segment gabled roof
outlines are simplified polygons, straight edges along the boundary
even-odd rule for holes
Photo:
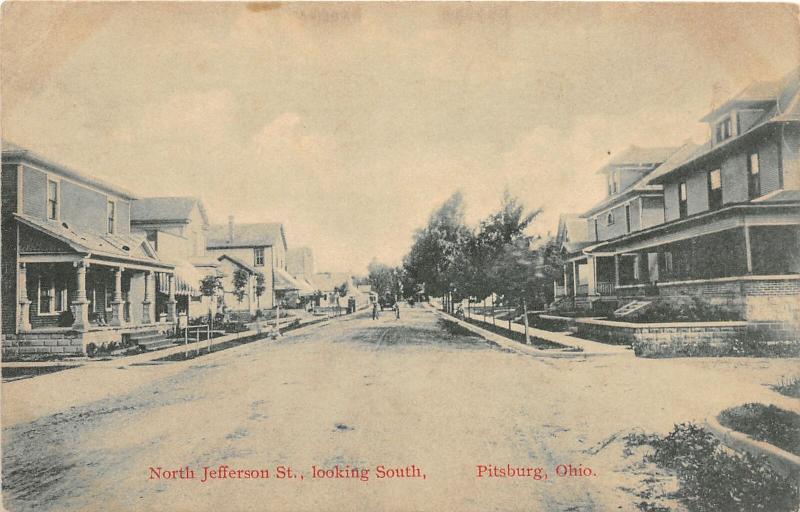
[[[249,247],[274,246],[278,243],[282,243],[286,250],[287,246],[284,229],[282,223],[256,223],[252,224],[235,224],[234,227],[233,241],[229,240],[229,224],[217,224],[209,226],[207,237],[207,248],[212,249],[221,249],[235,247]]]
[[[613,168],[624,167],[653,167],[665,161],[678,148],[672,147],[640,147],[635,145],[631,145],[625,150],[615,156],[612,156],[611,160],[596,172],[601,173],[606,172]]]
[[[561,214],[559,218],[559,223],[555,240],[556,246],[570,253],[577,251],[589,244],[588,221],[578,214],[572,213],[570,214]]]
[[[274,284],[273,286],[275,290],[283,290],[288,291],[293,290],[307,292],[313,292],[313,290],[308,290],[308,285],[301,282],[292,277],[289,273],[279,268],[275,268],[273,272],[274,280]]]
[[[8,141],[2,140],[2,159],[3,163],[13,163],[19,161],[26,161],[42,169],[65,177],[75,181],[98,189],[125,199],[131,200],[136,198],[131,192],[96,178],[74,170],[62,165],[49,160],[29,150]]]
[[[766,81],[757,81],[750,84],[741,91],[710,112],[701,119],[701,121],[708,122],[713,121],[726,111],[738,107],[762,105],[776,102],[788,85],[792,82],[797,82],[800,68],[794,70],[787,75],[778,80]]]
[[[335,288],[346,282],[350,283],[351,277],[349,273],[343,272],[324,272],[324,273],[315,273],[313,280],[319,290],[323,292],[331,292]]]
[[[203,220],[204,225],[208,227],[208,218],[203,204],[198,198],[190,197],[150,197],[136,200],[132,203],[131,210],[131,223],[149,223],[161,221],[174,222],[189,222],[192,210],[197,207]]]
[[[239,267],[247,271],[253,275],[259,272],[252,266],[246,263],[242,260],[236,257],[227,254],[223,254],[217,258],[219,262],[225,259],[230,261]]]
[[[171,268],[175,266],[159,260],[155,252],[144,237],[134,235],[112,234],[102,234],[84,230],[77,230],[65,223],[58,223],[42,221],[25,215],[13,214],[21,223],[64,242],[77,252],[94,256],[126,260],[134,262]]]

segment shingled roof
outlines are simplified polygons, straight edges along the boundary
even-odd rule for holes
[[[282,223],[256,223],[252,224],[234,224],[233,229],[233,239],[231,240],[229,236],[230,225],[226,224],[210,225],[207,235],[207,248],[212,249],[220,249],[236,247],[251,247],[274,246],[278,243],[282,243],[286,249],[286,239]]]
[[[192,210],[196,206],[198,209],[205,225],[208,225],[208,218],[204,207],[202,203],[199,199],[192,197],[150,197],[136,200],[132,203],[131,212],[131,223],[149,223],[158,221],[181,222],[189,222]]]

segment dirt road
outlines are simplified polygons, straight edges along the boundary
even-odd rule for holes
[[[506,352],[445,323],[428,310],[406,308],[400,320],[386,313],[377,321],[364,317],[312,328],[280,341],[262,341],[191,361],[91,373],[91,368],[61,372],[59,386],[68,389],[70,379],[93,378],[97,386],[121,387],[110,382],[118,374],[137,384],[98,402],[65,404],[63,411],[3,428],[3,502],[8,510],[316,510],[636,510],[631,490],[641,478],[621,456],[621,435],[636,429],[667,431],[675,421],[698,420],[726,406],[752,400],[782,400],[764,385],[792,373],[797,361],[742,359],[706,359],[655,361],[613,357],[561,359],[540,359]],[[592,469],[592,476],[558,477],[557,468],[569,464]],[[525,477],[489,477],[509,470],[520,468]],[[533,479],[537,471],[548,479]]]

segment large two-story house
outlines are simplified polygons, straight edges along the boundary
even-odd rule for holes
[[[276,299],[288,292],[299,288],[298,284],[287,271],[287,244],[283,224],[277,223],[235,224],[233,217],[229,217],[228,225],[211,225],[208,230],[206,246],[207,253],[218,258],[228,256],[222,260],[229,264],[242,263],[254,272],[263,274],[266,291],[263,296],[253,297],[252,287],[248,286],[246,300],[233,302],[229,307],[235,309],[246,303],[247,307],[240,307],[253,313],[257,307],[269,309],[275,307]],[[232,292],[229,276],[224,281],[226,284],[225,294],[228,298]],[[228,275],[234,269],[228,269]],[[240,264],[236,268],[242,268]]]
[[[202,201],[193,197],[152,197],[134,200],[131,207],[131,231],[143,234],[162,260],[175,264],[175,284],[178,315],[185,314],[192,318],[206,315],[210,309],[215,309],[214,297],[206,297],[201,294],[200,283],[204,277],[216,274],[220,264],[217,259],[206,254],[206,234],[209,228],[208,216]],[[162,280],[158,283],[160,291],[164,292],[168,283]]]
[[[26,149],[3,142],[2,153],[2,344],[4,354],[46,353],[79,354],[100,346],[131,341],[137,335],[165,329],[175,321],[173,265],[161,260],[146,239],[131,232],[130,221],[131,203],[137,198],[129,192],[44,158]],[[157,277],[166,283],[166,293],[159,293],[155,284]],[[157,316],[156,312],[163,304],[164,316]]]
[[[710,139],[677,164],[658,169],[649,177],[649,184],[661,186],[664,191],[663,221],[635,232],[618,235],[584,250],[588,257],[611,257],[622,267],[622,261],[648,258],[658,264],[633,276],[620,272],[615,281],[617,291],[630,297],[646,295],[678,303],[698,299],[734,310],[749,321],[788,321],[800,323],[800,160],[800,72],[800,68],[781,80],[753,84],[706,115],[702,120],[709,124]]]
[[[619,260],[602,253],[589,253],[586,249],[602,241],[637,232],[663,222],[664,218],[663,190],[661,186],[648,183],[651,175],[659,169],[671,166],[685,158],[695,147],[692,143],[687,143],[680,148],[645,148],[633,146],[615,156],[597,172],[604,175],[607,186],[605,198],[577,218],[573,216],[562,216],[556,238],[566,256],[562,283],[555,283],[555,296],[563,302],[569,302],[569,307],[585,308],[598,307],[597,301],[613,303],[616,299],[616,285],[618,277],[624,281],[638,278],[645,268],[652,268],[655,264],[652,257]]]

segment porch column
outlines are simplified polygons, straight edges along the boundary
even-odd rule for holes
[[[87,266],[86,262],[82,261],[76,263],[76,288],[75,297],[71,304],[74,318],[73,329],[77,331],[84,331],[88,330],[89,324],[88,315],[89,303],[86,292],[86,270]]]
[[[596,258],[589,256],[587,259],[587,275],[588,291],[588,295],[597,295],[596,286],[597,275],[596,266]]]
[[[176,309],[175,286],[175,278],[174,274],[168,274],[168,290],[167,313],[167,322],[173,323],[177,321]]]
[[[615,287],[619,287],[620,285],[620,255],[615,253],[614,258],[615,281]]]
[[[565,264],[563,267],[563,276],[564,292],[564,296],[569,296],[568,289],[568,266]]]
[[[153,284],[151,279],[152,271],[147,270],[144,274],[144,298],[142,304],[143,309],[142,324],[153,323],[152,300],[152,288]]]
[[[747,274],[753,274],[753,268],[752,257],[750,235],[750,230],[749,226],[744,226],[744,236],[745,244],[746,260]]]
[[[572,264],[573,268],[573,296],[577,297],[578,295],[578,285],[579,281],[578,279],[577,262],[575,261],[574,260]]]
[[[120,326],[124,325],[124,313],[123,311],[124,303],[122,295],[122,273],[124,269],[120,267],[114,269],[115,285],[113,299],[111,304],[112,316],[110,324],[113,326]]]
[[[18,272],[18,299],[19,307],[18,332],[27,332],[31,330],[30,317],[29,309],[31,302],[28,298],[27,291],[27,274],[26,263],[19,263]]]

